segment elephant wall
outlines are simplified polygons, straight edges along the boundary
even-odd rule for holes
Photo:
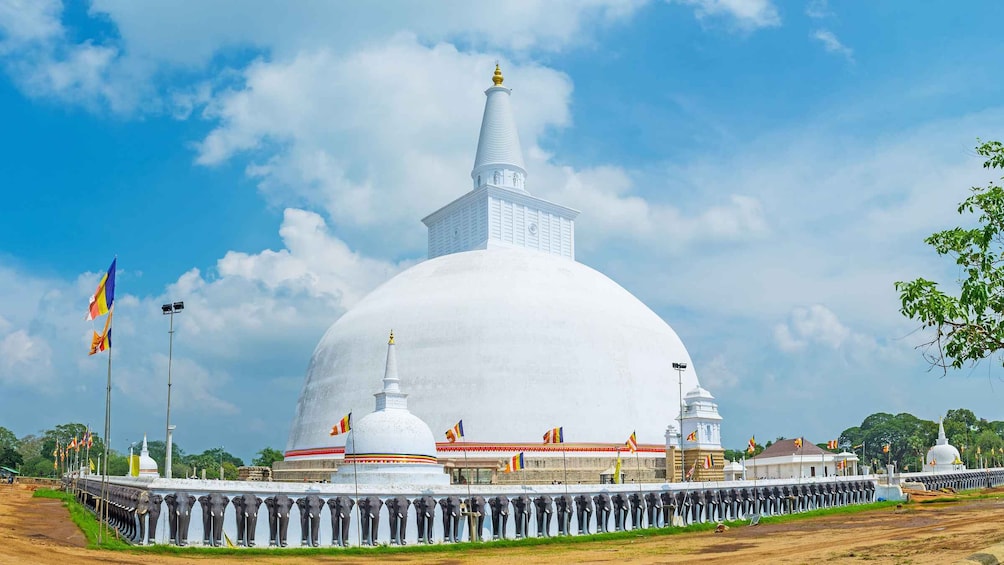
[[[474,526],[475,539],[507,538],[590,534],[606,531],[748,518],[754,514],[769,515],[802,512],[819,508],[873,502],[878,480],[870,476],[810,479],[659,484],[583,485],[559,485],[473,485],[469,487],[456,485],[427,488],[391,485],[377,490],[361,485],[357,499],[352,485],[276,483],[174,479],[110,478],[115,525],[130,539],[140,540],[139,508],[148,526],[154,513],[158,516],[148,539],[157,543],[186,543],[190,545],[225,545],[228,537],[234,544],[252,540],[256,546],[319,546],[372,544],[467,541],[471,538],[468,522],[461,514],[469,499],[481,514]],[[909,476],[909,480],[927,483],[930,487],[974,488],[1004,484],[1004,470]],[[176,516],[180,504],[188,514],[188,540],[171,533],[171,515]],[[100,480],[79,481],[85,502],[92,506],[100,486]],[[248,508],[258,505],[257,520],[248,517]]]

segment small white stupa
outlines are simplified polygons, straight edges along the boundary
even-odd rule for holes
[[[939,433],[936,445],[929,449],[926,459],[927,464],[925,470],[933,472],[953,471],[966,469],[961,460],[959,451],[953,446],[949,445],[944,429],[943,423],[939,418]]]
[[[140,455],[139,456],[139,477],[152,477],[156,478],[160,476],[156,461],[149,455],[146,435],[144,433],[144,438]]]
[[[401,391],[397,370],[394,336],[392,331],[389,340],[382,392],[376,394],[376,410],[356,422],[351,422],[351,428],[346,440],[344,460],[332,477],[332,483],[395,484],[450,484],[450,478],[444,471],[444,466],[437,463],[437,450],[434,437],[428,425],[407,409],[407,395]]]

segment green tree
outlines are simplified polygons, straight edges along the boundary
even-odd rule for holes
[[[51,477],[55,475],[55,470],[54,470],[51,458],[48,459],[40,455],[25,460],[20,470],[22,476],[29,477]]]
[[[252,461],[252,465],[270,467],[276,461],[282,461],[284,457],[282,452],[276,449],[265,447],[257,453],[257,457]]]
[[[8,445],[0,446],[0,466],[11,468],[16,470],[23,463],[23,459],[20,453],[13,447]]]
[[[20,443],[17,437],[12,431],[5,427],[0,426],[0,448],[8,447],[12,449],[18,449]]]
[[[42,446],[43,438],[33,434],[29,434],[17,440],[19,443],[18,450],[25,462],[42,455]]]
[[[190,466],[185,463],[186,456],[184,451],[176,442],[172,441],[172,474],[174,478],[183,478],[188,476]],[[155,441],[148,441],[148,451],[151,458],[158,463],[158,466],[162,473],[166,470],[166,463],[165,458],[166,450],[164,441],[157,440]]]
[[[942,291],[936,282],[922,278],[907,282],[895,282],[895,288],[900,294],[902,314],[933,330],[933,337],[922,346],[927,361],[947,372],[947,368],[960,368],[969,363],[977,362],[1004,348],[1004,188],[991,181],[986,187],[972,187],[970,196],[958,206],[958,214],[977,214],[978,226],[969,228],[958,227],[935,233],[924,240],[940,255],[954,258],[960,274],[958,296]],[[985,159],[983,166],[988,169],[1004,169],[1004,146],[998,140],[979,144],[975,151]]]

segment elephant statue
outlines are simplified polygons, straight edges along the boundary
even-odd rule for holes
[[[433,539],[434,518],[436,503],[432,497],[428,496],[422,496],[413,501],[416,517],[416,523],[418,531],[418,542],[426,544],[432,543]]]
[[[558,525],[558,536],[571,535],[570,528],[572,515],[574,511],[572,497],[566,493],[555,497],[556,514]]]
[[[196,501],[195,497],[185,492],[175,492],[164,497],[169,511],[169,528],[171,540],[176,545],[186,547],[192,508]]]
[[[645,503],[643,494],[639,492],[628,494],[628,500],[632,526],[632,529],[644,528],[644,521]]]
[[[149,541],[151,545],[156,543],[156,536],[157,526],[162,507],[163,497],[158,494],[149,494],[148,502],[146,505],[145,517],[147,518],[147,529]],[[144,517],[141,513],[139,522],[141,529],[144,523]],[[140,543],[144,542],[142,532],[140,538]]]
[[[378,542],[379,514],[384,501],[375,496],[368,496],[358,500],[358,508],[360,515],[360,522],[362,541],[362,545],[376,546]]]
[[[592,498],[596,509],[596,528],[598,533],[605,533],[609,531],[609,519],[612,509],[611,496],[607,493],[599,493]]]
[[[223,521],[226,508],[229,502],[229,498],[219,493],[211,493],[211,494],[200,496],[198,500],[202,510],[203,536],[203,545],[207,545],[213,547],[219,547],[221,544]]]
[[[674,492],[664,491],[660,495],[662,514],[662,524],[665,528],[673,525],[673,519],[675,516],[677,505],[677,503]]]
[[[441,508],[442,512],[444,543],[455,543],[459,541],[459,530],[462,519],[461,501],[459,497],[453,496],[449,496],[439,500],[439,504]]]
[[[390,543],[393,545],[406,545],[406,529],[408,510],[411,503],[407,497],[401,496],[385,499],[385,505],[388,510],[388,518],[390,533]]]
[[[537,537],[550,537],[550,527],[553,511],[552,498],[547,495],[542,495],[534,498],[537,532]]]
[[[135,511],[137,523],[137,532],[135,538],[135,542],[139,545],[144,545],[146,534],[146,519],[149,511],[150,495],[149,491],[141,491],[138,495],[136,501],[136,506]]]
[[[340,547],[344,547],[348,546],[349,529],[351,522],[351,511],[355,504],[352,498],[345,496],[338,496],[332,498],[327,501],[330,513],[332,536],[332,545],[336,545]]]
[[[625,523],[628,511],[629,500],[623,493],[616,493],[610,497],[613,507],[613,511],[615,526],[615,531],[623,531],[625,528]]]
[[[318,547],[319,543],[318,539],[319,537],[320,515],[325,503],[317,494],[311,494],[296,500],[296,504],[299,510],[301,533],[301,546]]]
[[[503,495],[499,495],[489,499],[488,503],[492,511],[492,528],[493,540],[505,539],[509,512],[509,499]]]
[[[466,500],[470,520],[468,524],[469,530],[469,541],[474,542],[478,542],[482,541],[482,533],[486,514],[487,502],[485,498],[481,496],[474,496]]]
[[[648,527],[659,527],[661,515],[662,507],[661,499],[658,492],[649,492],[644,495],[644,499],[646,507]]]
[[[524,495],[520,495],[513,498],[511,501],[513,507],[514,519],[516,530],[515,539],[521,539],[529,536],[529,525],[532,502],[529,496]]]
[[[574,497],[576,512],[577,529],[579,535],[586,535],[590,534],[589,525],[594,511],[591,498],[585,494],[581,494]]]
[[[274,546],[287,547],[287,537],[290,511],[294,503],[287,495],[283,494],[268,497],[264,501],[269,513],[270,546]]]
[[[243,494],[233,498],[231,502],[235,509],[237,530],[237,545],[244,547],[253,547],[258,514],[263,499],[253,494]]]
[[[704,520],[708,522],[713,522],[716,518],[715,514],[717,498],[717,491],[708,489],[703,491],[701,494],[705,515]]]

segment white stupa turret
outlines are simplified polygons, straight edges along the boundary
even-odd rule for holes
[[[959,451],[948,443],[944,428],[943,421],[939,418],[939,433],[936,445],[929,449],[926,459],[926,465],[925,470],[935,472],[960,470],[965,468],[961,461]]]
[[[391,331],[388,345],[382,392],[376,393],[375,411],[353,423],[345,444],[344,461],[332,477],[332,483],[353,483],[355,475],[359,483],[372,484],[400,483],[405,484],[449,484],[449,475],[445,474],[443,466],[437,463],[437,451],[434,437],[428,425],[407,409],[407,395],[401,391],[397,369],[394,336]]]
[[[684,396],[684,406],[682,418],[682,432],[684,436],[684,449],[698,448],[705,449],[721,449],[721,417],[713,395],[699,384]]]
[[[487,185],[519,191],[525,191],[526,172],[519,137],[510,102],[511,89],[502,86],[503,78],[500,68],[496,65],[493,78],[493,86],[485,91],[486,101],[475,160],[471,175],[475,189]]]
[[[156,461],[149,455],[146,435],[145,433],[140,455],[139,456],[139,477],[160,477]]]

